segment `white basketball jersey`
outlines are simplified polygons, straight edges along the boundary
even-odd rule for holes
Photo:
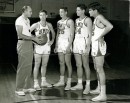
[[[69,39],[71,35],[70,28],[69,26],[68,28],[67,22],[69,19],[68,17],[67,19],[63,21],[64,20],[59,20],[58,23],[59,37],[67,39]]]
[[[87,30],[88,27],[85,25],[85,20],[87,17],[85,17],[85,18],[81,20],[79,19],[80,18],[76,19],[76,21],[75,28],[76,26],[75,32],[75,36],[82,37],[89,38],[88,28]]]
[[[93,35],[94,37],[98,37],[104,32],[105,28],[106,27],[102,28],[98,27],[96,23],[97,19],[97,16],[94,21],[93,30]]]
[[[38,26],[35,31],[35,35],[38,36],[47,35],[48,41],[49,43],[50,39],[50,30],[47,24],[47,22],[45,26],[41,25],[40,21],[39,23],[38,21]]]

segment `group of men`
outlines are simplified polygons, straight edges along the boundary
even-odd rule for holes
[[[59,13],[61,18],[62,19],[57,22],[57,31],[55,47],[54,52],[59,54],[58,55],[60,67],[60,78],[58,82],[52,85],[46,81],[46,71],[50,53],[51,53],[51,46],[54,42],[55,38],[55,32],[53,28],[52,24],[46,21],[47,15],[47,11],[42,9],[39,13],[39,15],[40,21],[39,21],[31,26],[28,17],[31,17],[32,13],[32,10],[30,6],[24,6],[22,9],[22,16],[18,17],[15,23],[16,29],[18,36],[18,42],[17,46],[18,56],[18,63],[16,81],[16,94],[21,95],[25,95],[26,92],[33,92],[37,90],[41,90],[41,87],[51,87],[56,86],[54,87],[64,86],[65,84],[65,90],[82,90],[83,88],[82,80],[83,74],[83,67],[85,71],[86,81],[86,85],[83,94],[97,94],[99,95],[93,98],[92,97],[92,101],[107,101],[106,90],[105,75],[103,67],[104,61],[104,57],[106,53],[106,42],[104,41],[104,37],[113,27],[112,25],[101,13],[102,6],[97,2],[93,2],[95,3],[91,3],[88,7],[89,13],[91,17],[94,17],[94,22],[92,22],[91,18],[85,15],[86,11],[86,5],[82,4],[77,5],[76,12],[78,17],[75,22],[67,16],[68,11],[67,7],[63,7],[59,9]],[[93,58],[94,65],[96,72],[98,81],[98,85],[96,89],[94,90],[90,90],[90,77],[89,58],[89,54],[91,48],[91,54]],[[76,63],[78,82],[76,86],[72,87],[71,84],[72,74],[71,55],[73,51]],[[30,78],[32,69],[33,55],[34,57],[34,68],[33,72],[34,80],[34,85],[32,90],[30,81],[31,82]],[[40,64],[42,64],[41,67],[41,85],[39,85],[38,76]],[[68,74],[66,84],[64,78],[65,70],[65,65],[67,66]],[[43,44],[44,39],[42,39],[46,37],[47,38],[47,42]],[[30,33],[33,31],[35,32],[35,36],[34,36]],[[50,35],[52,35],[52,39],[50,39]],[[34,43],[34,47],[33,49],[33,45]]]

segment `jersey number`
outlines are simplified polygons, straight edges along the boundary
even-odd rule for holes
[[[77,34],[81,34],[81,28],[77,28],[76,32]]]

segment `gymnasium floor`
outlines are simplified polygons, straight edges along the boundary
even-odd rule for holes
[[[15,92],[15,86],[16,68],[11,64],[0,63],[0,70],[4,70],[2,71],[0,71],[0,103],[93,103],[90,99],[94,96],[89,94],[88,95],[84,95],[83,96],[82,91],[64,91],[64,89],[63,87],[53,88],[43,88],[42,91],[38,91],[32,94],[28,94],[25,96],[21,96],[15,95],[14,90]],[[122,65],[112,65],[112,66],[108,68],[106,67],[105,69],[107,81],[107,91],[108,101],[106,102],[101,102],[104,103],[130,103],[130,71],[129,67]],[[48,66],[47,77],[48,82],[53,84],[58,81],[59,77],[59,67],[55,65],[50,65]],[[95,71],[91,66],[91,89],[93,89],[96,87],[96,83],[95,78],[96,80]],[[72,85],[75,85],[77,80],[76,77],[76,69],[74,66],[73,70],[74,68],[73,76]],[[101,103],[99,102],[94,102],[97,103]],[[40,81],[40,76],[39,79]]]

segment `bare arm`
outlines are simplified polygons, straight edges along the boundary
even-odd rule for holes
[[[19,38],[22,39],[29,40],[31,40],[29,41],[34,40],[34,38],[30,36],[26,36],[25,34],[22,34],[23,28],[24,27],[20,25],[16,25],[17,30],[16,28],[16,30]]]
[[[87,40],[90,45],[91,41],[92,31],[92,20],[90,18],[86,18],[88,19],[85,19],[85,25],[87,26],[88,32],[88,38],[87,39],[89,40]]]
[[[57,44],[59,35],[58,22],[57,24],[57,31],[56,40],[55,47],[57,47],[58,43]]]
[[[39,26],[37,25],[39,24],[35,23],[31,26],[30,30],[31,32],[37,28]]]
[[[69,19],[71,20],[67,20],[69,21],[67,22],[69,27],[70,27],[70,34],[71,32],[70,36],[71,35],[68,47],[69,49],[72,44],[74,37],[74,24],[73,20]]]
[[[113,27],[113,25],[106,19],[101,15],[98,17],[98,21],[99,19],[100,21],[104,26],[105,24],[105,29],[103,33],[101,34],[99,38],[101,38],[109,32],[110,32]]]
[[[52,24],[49,23],[48,25],[52,35],[52,38],[51,43],[53,44],[55,37],[55,32],[53,28]]]

